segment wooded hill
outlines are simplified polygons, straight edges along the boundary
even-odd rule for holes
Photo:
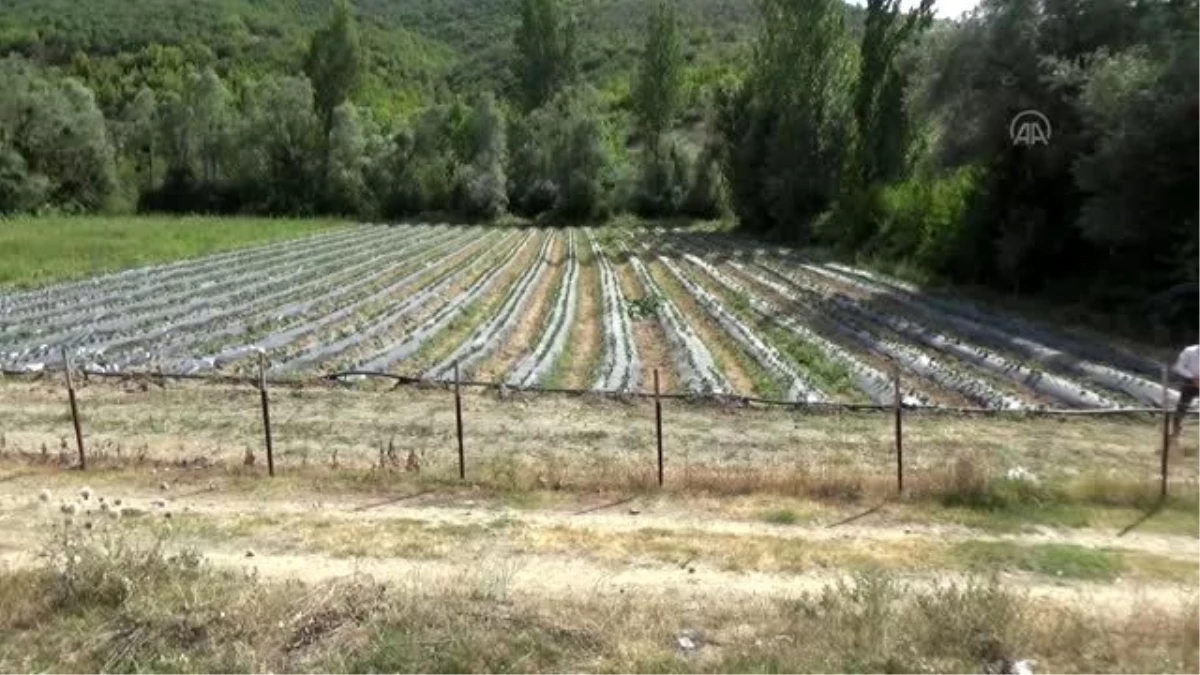
[[[310,35],[330,18],[331,0],[33,0],[8,0],[0,10],[0,55],[18,54],[76,77],[94,91],[102,110],[113,115],[144,86],[157,89],[180,86],[188,71],[211,68],[227,82],[277,73],[299,75]],[[510,94],[513,35],[519,22],[519,0],[359,0],[353,4],[363,47],[363,83],[354,100],[388,114],[407,114],[427,104],[449,101],[456,94],[486,89]],[[580,39],[579,68],[584,79],[619,96],[625,94],[642,43],[644,23],[653,4],[642,0],[580,0],[567,5],[577,22]],[[699,79],[712,81],[746,53],[759,17],[755,0],[687,0],[678,6],[684,58]]]
[[[89,0],[9,0],[0,11],[0,47],[17,55],[0,62],[0,212],[158,210],[287,214],[337,213],[365,219],[397,219],[435,212],[484,221],[507,213],[579,223],[629,211],[648,218],[733,216],[748,231],[893,265],[925,280],[982,285],[1010,294],[1049,296],[1123,322],[1128,333],[1195,340],[1200,239],[1196,197],[1198,166],[1196,0],[987,0],[962,20],[934,22],[931,1],[902,12],[898,0],[871,0],[853,11],[839,0],[361,0],[328,4],[315,0]],[[1033,110],[1050,123],[1037,144],[1016,142],[1012,120]]]

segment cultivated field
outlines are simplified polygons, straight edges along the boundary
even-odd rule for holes
[[[346,228],[182,262],[146,267],[0,296],[0,362],[8,370],[34,370],[58,366],[65,346],[79,365],[93,370],[250,373],[264,352],[272,377],[362,370],[395,373],[442,381],[452,378],[456,363],[463,380],[502,382],[513,388],[546,387],[612,391],[647,391],[658,368],[663,392],[738,395],[791,401],[890,404],[893,398],[892,370],[899,367],[905,404],[1020,410],[1046,407],[1092,409],[1162,405],[1161,366],[1150,353],[1051,328],[993,309],[921,292],[905,284],[841,265],[813,263],[795,252],[702,231],[604,228],[555,229],[401,225]]]
[[[1161,416],[1134,411],[1101,414],[1020,414],[1038,407],[1088,409],[1161,405],[1154,354],[927,293],[862,272],[709,231],[365,225],[0,296],[0,355],[11,374],[0,377],[0,672],[1015,672],[1021,660],[1038,672],[1197,672],[1199,525],[1195,423],[1171,452],[1168,498],[1159,496]],[[387,381],[315,381],[315,375],[360,369],[447,380],[457,364],[462,379],[506,384],[462,389],[465,479],[459,478],[455,399],[443,382],[391,388]],[[893,416],[854,406],[743,406],[740,396],[817,403],[891,404],[893,367],[903,378],[905,488],[896,495]],[[275,476],[267,476],[260,392],[247,381],[146,377],[146,371],[251,375],[262,352],[269,369]],[[131,376],[77,378],[76,396],[88,463],[80,472],[60,361],[65,346],[78,365]],[[638,397],[592,394],[649,390],[657,369],[663,391],[688,395],[662,401],[664,485],[658,486],[654,403]],[[537,386],[580,393],[526,393]]]

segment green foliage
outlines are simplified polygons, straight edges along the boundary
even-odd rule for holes
[[[715,143],[710,143],[701,153],[693,164],[688,189],[681,208],[683,215],[694,218],[708,220],[721,218],[728,214],[728,196],[724,177],[721,171],[719,149]]]
[[[1194,332],[1200,248],[1193,190],[1200,177],[1197,127],[1197,2],[1148,3],[987,0],[962,20],[930,23],[927,3],[905,14],[894,0],[870,0],[862,11],[833,0],[600,0],[583,4],[569,0],[359,0],[330,8],[325,0],[90,0],[10,0],[0,14],[0,53],[18,53],[0,67],[8,88],[0,106],[0,212],[95,211],[137,204],[147,210],[296,214],[334,212],[364,217],[396,217],[435,209],[488,220],[505,212],[582,220],[629,208],[648,216],[717,217],[730,207],[745,228],[802,242],[812,239],[885,262],[905,264],[924,277],[984,285],[1014,293],[1039,293],[1133,317],[1137,324]],[[1032,108],[1048,116],[1055,131],[1047,146],[1015,147],[1007,132],[1014,114]],[[479,104],[484,91],[496,91],[500,100]]]
[[[1092,581],[1113,581],[1123,569],[1121,557],[1110,552],[1069,544],[1051,544],[1023,545],[1007,542],[965,541],[955,545],[953,554],[963,559],[970,565],[981,569],[1010,568],[1051,576]]]
[[[896,62],[899,52],[906,47],[917,33],[926,29],[932,21],[932,0],[922,0],[921,5],[901,17],[899,0],[868,0],[864,28],[859,51],[859,68],[854,96],[855,135],[846,182],[853,186],[869,186],[878,181],[896,179],[902,171],[907,147],[908,122],[902,98],[907,75],[900,71]]]
[[[360,72],[360,49],[356,25],[350,14],[349,0],[339,0],[335,3],[330,23],[313,34],[304,64],[304,70],[313,85],[315,110],[327,135],[331,129],[334,121],[334,111],[351,97],[358,85]]]
[[[646,40],[637,77],[634,98],[634,107],[637,115],[639,131],[644,143],[656,159],[662,136],[670,127],[678,111],[681,91],[682,58],[674,0],[658,0],[647,21]]]
[[[589,218],[630,206],[638,180],[625,151],[633,129],[631,81],[649,8],[631,0],[609,0],[586,6],[560,0],[512,0],[504,3],[340,0],[333,6],[313,0],[216,0],[198,5],[169,0],[97,0],[85,11],[67,0],[13,0],[0,15],[0,48],[29,56],[19,67],[55,83],[73,74],[92,90],[107,118],[113,186],[103,204],[62,201],[29,156],[4,155],[1,191],[8,211],[29,211],[53,202],[54,208],[86,210],[121,205],[152,211],[297,214],[325,212],[371,217],[407,215],[430,210],[453,211],[470,218],[493,218],[510,209],[531,215],[551,211],[559,218]],[[694,125],[709,98],[703,90],[731,68],[755,18],[751,0],[697,0],[653,17],[670,32],[666,128],[682,104],[692,108],[684,120]],[[475,113],[465,104],[489,89],[516,98],[519,113],[497,100],[487,118],[496,139],[490,152],[478,154],[470,137]],[[304,72],[311,89],[304,93],[291,74]],[[712,195],[711,169],[696,196]],[[692,155],[692,148],[679,145],[674,162]],[[308,99],[312,115],[289,107]],[[676,170],[684,193],[690,192],[689,177]],[[729,25],[718,36],[709,28],[719,21]],[[583,76],[596,86],[571,85]],[[688,133],[687,146],[705,143]]]
[[[730,181],[734,210],[746,227],[760,231],[775,231],[801,241],[807,239],[811,220],[830,206],[836,194],[845,146],[851,129],[851,84],[855,65],[843,7],[834,0],[763,0],[764,24],[749,74],[740,87],[721,96],[718,125],[727,147],[726,173]]]
[[[1164,58],[1154,58],[1147,50],[1135,49],[1116,55],[1100,54],[1091,65],[1090,75],[1077,100],[1081,116],[1098,135],[1092,149],[1078,157],[1073,168],[1083,199],[1077,219],[1081,237],[1104,252],[1113,276],[1105,275],[1108,284],[1129,283],[1133,273],[1140,287],[1166,288],[1197,280],[1197,256],[1200,251],[1200,233],[1195,206],[1195,180],[1199,174],[1196,153],[1182,151],[1200,146],[1194,116],[1198,77],[1193,49],[1181,41],[1170,44],[1171,52]],[[1191,119],[1185,109],[1191,105]]]
[[[0,103],[0,213],[33,210],[48,206],[67,211],[93,211],[109,207],[118,189],[114,150],[103,117],[90,90],[74,79],[56,80],[47,79],[19,60],[0,60],[0,80],[5,83],[5,94]]]
[[[120,145],[125,154],[132,158],[138,178],[138,187],[143,193],[153,189],[155,182],[155,158],[159,151],[157,119],[159,114],[158,107],[158,99],[154,91],[144,87],[126,107],[117,126],[121,137]]]
[[[352,103],[343,103],[333,111],[332,126],[329,136],[328,159],[326,182],[330,209],[336,213],[351,214],[363,213],[368,210],[368,191],[365,174],[367,161],[367,142],[358,109]]]
[[[49,188],[49,179],[43,175],[31,174],[22,155],[11,149],[0,150],[0,213],[33,211],[45,202]]]
[[[617,188],[617,164],[612,152],[611,129],[594,111],[598,93],[591,89],[574,89],[562,93],[551,103],[536,110],[515,125],[510,146],[512,160],[509,173],[509,201],[516,212],[530,217],[545,213],[572,220],[585,220],[605,215],[613,206],[611,199]]]
[[[689,182],[692,176],[693,161],[686,153],[680,142],[674,139],[659,141],[643,150],[641,160],[641,174],[633,206],[637,215],[648,218],[671,217],[680,213],[689,194]]]
[[[575,73],[575,23],[562,15],[559,0],[520,0],[520,24],[515,35],[516,57],[514,62],[515,76],[519,86],[520,99],[528,111],[547,104],[556,94],[569,84]]]
[[[855,202],[857,208],[839,213],[837,218],[822,226],[821,234],[830,239],[839,240],[860,255],[888,260],[904,260],[936,274],[952,275],[967,272],[963,267],[971,264],[966,228],[970,205],[975,197],[981,172],[971,167],[965,167],[940,177],[916,177],[881,187],[872,188]]]
[[[495,219],[507,211],[508,201],[506,171],[507,159],[506,120],[493,95],[488,92],[477,101],[471,122],[472,142],[470,164],[461,167],[458,179],[459,210],[468,216],[489,219]]]
[[[661,300],[657,295],[649,295],[635,300],[628,300],[626,304],[632,320],[642,320],[652,318],[656,314],[658,306]]]
[[[793,525],[798,522],[798,518],[795,512],[789,509],[779,509],[766,512],[762,516],[762,520],[768,523],[779,525]]]
[[[1195,122],[1197,91],[1195,2],[1131,5],[1113,0],[1078,4],[991,0],[962,22],[940,25],[909,47],[886,53],[907,25],[885,2],[868,6],[857,94],[855,154],[834,212],[822,221],[821,239],[849,251],[911,266],[931,277],[983,285],[1018,294],[1037,293],[1134,317],[1140,327],[1169,328],[1158,335],[1192,340],[1200,238],[1193,193],[1200,174],[1195,151],[1200,144]],[[1009,137],[1010,123],[1020,111],[1034,109],[1049,118],[1054,132],[1046,145],[1020,146]]]
[[[73,280],[133,267],[199,257],[233,249],[303,236],[349,224],[337,221],[314,219],[272,219],[177,217],[18,216],[5,219],[0,227],[0,287],[30,288],[56,282]]]

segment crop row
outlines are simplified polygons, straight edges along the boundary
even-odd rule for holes
[[[331,250],[321,249],[314,255],[287,259],[267,268],[229,274],[229,279],[216,286],[200,285],[191,295],[172,298],[170,303],[150,311],[123,310],[104,320],[79,320],[70,328],[15,344],[10,347],[27,358],[46,357],[44,345],[75,344],[87,347],[87,352],[94,354],[115,351],[138,342],[124,339],[134,336],[153,340],[171,331],[180,332],[182,328],[195,329],[211,319],[225,318],[229,312],[240,309],[257,310],[274,301],[325,286],[337,286],[343,279],[351,280],[373,269],[386,269],[397,259],[402,259],[415,247],[427,241],[425,232],[409,240],[392,236],[385,239],[372,238],[345,248]]]
[[[550,372],[556,360],[565,349],[577,306],[579,289],[579,268],[576,247],[576,238],[573,232],[568,235],[566,269],[554,301],[546,326],[536,347],[514,367],[508,378],[508,384],[521,388],[531,387],[542,381]]]
[[[597,242],[593,233],[588,229],[588,237],[594,258],[599,268],[602,303],[603,339],[601,368],[593,388],[602,391],[633,391],[639,389],[641,368],[633,332],[629,306],[621,290],[615,270]]]
[[[474,367],[498,348],[503,340],[515,327],[522,313],[528,306],[536,285],[549,266],[548,256],[552,242],[552,236],[545,236],[534,264],[524,270],[518,280],[509,290],[498,312],[473,331],[469,338],[447,356],[425,372],[425,378],[445,380],[452,378],[455,366],[468,376],[472,376]]]
[[[125,370],[149,367],[174,372],[245,371],[262,352],[273,375],[352,369],[404,372],[435,380],[491,374],[519,389],[540,386],[563,364],[586,376],[593,390],[640,391],[643,357],[669,366],[676,389],[698,394],[746,394],[731,383],[747,381],[741,371],[723,372],[724,360],[733,356],[758,389],[776,387],[791,402],[822,402],[855,389],[875,404],[889,404],[895,394],[889,368],[903,370],[906,406],[959,400],[994,409],[1027,409],[1050,403],[1078,408],[1115,408],[1132,402],[1161,403],[1162,387],[1143,376],[1147,364],[1117,351],[1059,335],[1017,317],[919,291],[903,283],[842,265],[818,263],[734,239],[653,229],[638,237],[638,255],[614,237],[603,238],[622,255],[611,258],[592,229],[565,232],[444,226],[366,226],[179,263],[144,268],[0,298],[0,365],[30,369],[56,364],[60,348],[68,347],[78,362],[91,368]],[[599,326],[577,327],[582,304],[598,307]],[[587,346],[588,373],[580,366],[576,338],[600,347],[598,356]],[[646,291],[635,313],[621,281]],[[665,338],[665,352],[646,339],[657,333]],[[599,284],[581,283],[592,272]],[[590,256],[579,258],[585,238]],[[647,332],[639,321],[658,324]]]

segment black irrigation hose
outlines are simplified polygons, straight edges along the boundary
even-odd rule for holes
[[[733,395],[704,395],[684,393],[662,393],[658,398],[700,404],[707,403],[746,407],[753,405],[769,407],[783,407],[812,412],[881,412],[894,410],[890,405],[829,402],[809,403]],[[1162,413],[1162,408],[1059,409],[1047,408],[1020,410],[943,406],[907,406],[903,408],[909,412],[1021,418],[1036,417],[1104,417]],[[395,382],[394,389],[407,385],[412,386],[448,388],[453,386],[452,382],[379,371],[350,370],[305,378],[267,379],[267,384],[288,388],[321,386],[353,377],[389,379]],[[244,384],[257,387],[258,377],[199,373],[170,373],[150,371],[104,371],[78,369],[85,378],[113,378],[129,380],[186,380],[225,384]],[[654,394],[646,392],[616,392],[582,389],[529,387],[520,389],[501,382],[460,381],[459,386],[518,394],[554,394],[576,396],[587,396],[617,400],[654,398]],[[49,373],[60,372],[59,368],[48,368],[41,371],[0,370],[0,375],[37,380]],[[1200,411],[1189,411],[1189,415],[1200,416]]]

